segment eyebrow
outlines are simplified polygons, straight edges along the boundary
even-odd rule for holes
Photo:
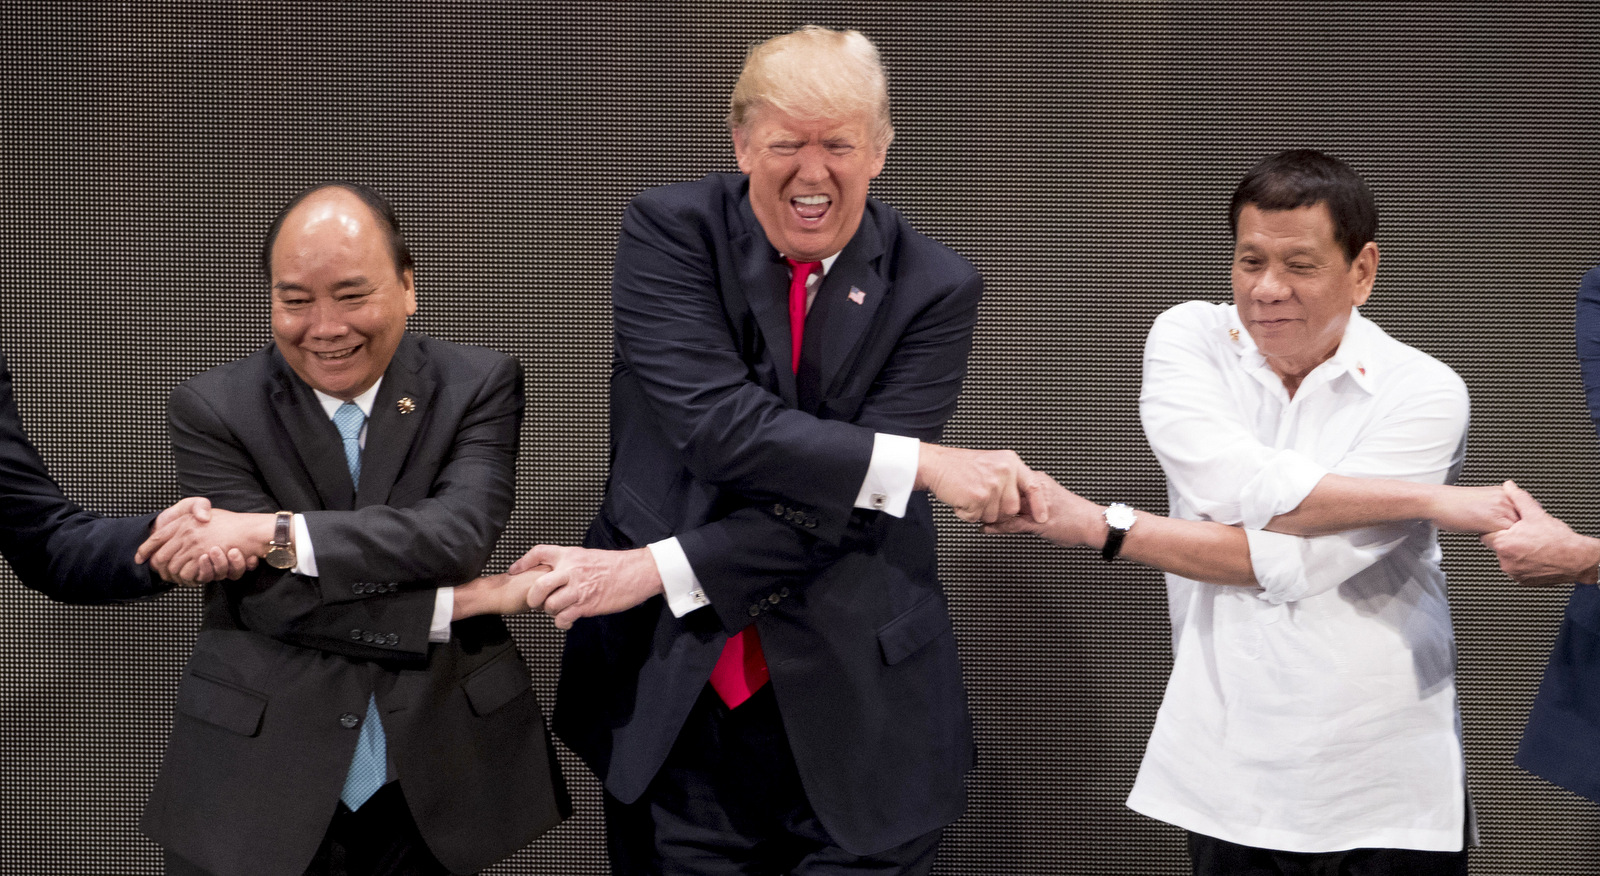
[[[363,275],[344,279],[332,284],[331,289],[337,291],[351,288],[371,286],[372,282]],[[284,281],[278,281],[271,286],[274,291],[308,291],[306,287],[297,284]]]

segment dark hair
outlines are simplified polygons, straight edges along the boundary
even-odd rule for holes
[[[1367,243],[1374,240],[1377,228],[1377,213],[1371,190],[1356,172],[1341,160],[1313,150],[1300,149],[1282,152],[1262,160],[1247,173],[1234,192],[1229,211],[1230,234],[1237,240],[1238,217],[1245,205],[1252,204],[1263,211],[1277,211],[1326,204],[1333,223],[1334,236],[1344,249],[1347,261],[1352,261]]]
[[[344,182],[333,182],[314,186],[299,193],[274,217],[267,232],[260,254],[260,267],[265,278],[271,283],[271,257],[276,240],[289,213],[311,195],[324,190],[335,188],[346,190],[361,200],[383,224],[396,268],[397,277],[407,269],[414,269],[414,260],[407,244],[399,228],[395,211],[389,202],[375,190],[359,184]]]

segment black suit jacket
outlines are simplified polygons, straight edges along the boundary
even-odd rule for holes
[[[22,429],[13,395],[10,371],[0,354],[0,550],[24,585],[62,602],[97,603],[131,599],[159,592],[167,587],[144,566],[134,563],[134,553],[149,533],[155,515],[105,519],[69,501],[48,474],[42,460]]]
[[[502,354],[406,334],[385,374],[368,425],[359,487],[351,483],[338,433],[310,388],[293,373],[273,346],[195,377],[176,388],[168,406],[179,479],[185,493],[209,496],[217,507],[246,512],[289,510],[306,514],[320,575],[310,578],[264,568],[242,580],[207,587],[201,632],[179,688],[173,734],[141,827],[158,843],[217,876],[300,876],[316,849],[335,810],[358,735],[354,723],[375,691],[392,763],[421,833],[434,855],[455,873],[474,872],[516,851],[559,819],[564,803],[528,670],[500,617],[482,617],[456,623],[448,645],[427,642],[436,588],[469,580],[486,561],[512,507],[522,396],[521,369]],[[401,413],[401,398],[411,398],[415,412]]]
[[[1600,587],[1581,585],[1574,588],[1516,756],[1518,766],[1592,800],[1600,801]],[[1577,300],[1576,343],[1588,404],[1596,430],[1600,434],[1600,267],[1589,271],[1581,281]]]
[[[743,175],[715,175],[641,194],[625,213],[614,276],[615,356],[611,386],[611,469],[602,506],[586,543],[605,548],[637,547],[676,534],[712,604],[678,619],[660,597],[622,614],[580,621],[568,635],[554,721],[557,731],[625,803],[638,798],[659,769],[730,634],[757,623],[783,721],[809,800],[837,844],[858,855],[892,847],[956,819],[964,806],[963,776],[974,760],[970,726],[954,636],[936,572],[934,525],[926,495],[915,493],[904,518],[853,508],[878,431],[935,441],[957,402],[982,282],[966,260],[912,230],[896,211],[869,200],[860,229],[824,278],[808,317],[799,375],[791,373],[786,268],[753,217]]]

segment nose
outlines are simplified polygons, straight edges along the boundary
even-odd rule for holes
[[[800,181],[810,183],[819,183],[827,179],[828,174],[825,149],[819,144],[810,144],[801,149],[799,154],[800,160],[797,175]]]
[[[1292,290],[1287,280],[1278,269],[1269,267],[1258,275],[1255,283],[1250,292],[1252,300],[1263,303],[1275,303],[1288,299],[1292,294]]]
[[[334,301],[318,301],[311,306],[308,334],[312,338],[318,340],[329,340],[338,339],[348,332],[348,323],[344,320],[339,307]]]

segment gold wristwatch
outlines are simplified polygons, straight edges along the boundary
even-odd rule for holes
[[[270,542],[264,558],[266,563],[276,569],[290,569],[296,564],[297,558],[292,539],[292,512],[279,511],[276,516],[274,536]]]

